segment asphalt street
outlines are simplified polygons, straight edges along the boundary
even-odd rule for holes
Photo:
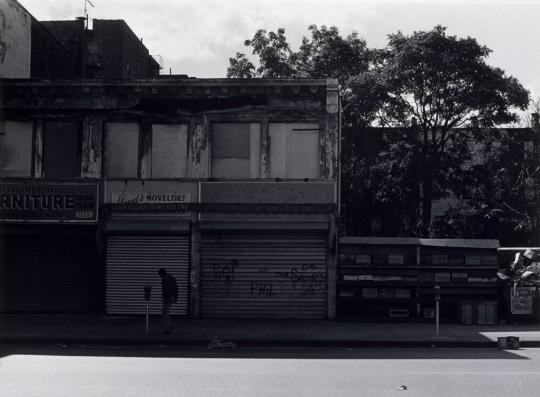
[[[500,351],[494,348],[362,348],[358,349],[300,348],[175,349],[164,345],[143,347],[72,346],[57,345],[53,346],[0,346],[0,396],[168,396],[384,396],[488,396],[492,397],[514,395],[522,397],[537,396],[540,382],[540,349],[527,349]]]

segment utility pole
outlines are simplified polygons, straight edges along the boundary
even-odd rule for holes
[[[440,296],[440,287],[441,286],[437,285],[434,287],[435,311],[436,330],[436,334],[437,338],[439,335],[439,331],[440,313],[440,305],[439,307],[441,297]]]
[[[533,226],[534,228],[533,232],[534,244],[536,247],[540,247],[540,128],[539,113],[532,113],[533,144],[533,156],[535,169],[533,170],[534,176],[534,197],[535,209]]]

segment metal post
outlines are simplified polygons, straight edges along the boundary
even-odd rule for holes
[[[148,335],[149,333],[149,300],[146,300],[146,323],[145,334]]]
[[[151,298],[151,286],[149,285],[145,285],[144,288],[144,292],[146,304],[146,315],[145,317],[146,323],[145,332],[147,336],[149,333],[149,302]]]
[[[436,332],[436,335],[438,338],[439,334],[439,302],[441,298],[440,295],[440,286],[437,284],[434,288],[435,309]]]
[[[436,301],[436,336],[439,336],[439,301]]]

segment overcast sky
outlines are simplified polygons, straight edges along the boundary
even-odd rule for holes
[[[225,77],[229,57],[238,52],[249,52],[242,42],[252,37],[257,29],[275,30],[279,27],[285,28],[289,42],[295,50],[310,24],[337,26],[344,35],[357,31],[371,47],[381,48],[386,44],[386,35],[400,30],[407,34],[417,30],[428,30],[438,24],[448,27],[448,34],[473,37],[493,50],[488,62],[505,70],[507,74],[515,76],[536,97],[540,96],[540,0],[509,1],[489,0],[397,0],[391,1],[331,0],[122,0],[91,0],[95,7],[88,6],[90,18],[109,19],[124,19],[136,34],[143,39],[151,54],[162,56],[167,72],[171,67],[174,74],[186,74],[197,77]],[[39,20],[51,20],[72,19],[83,14],[84,0],[18,0]]]

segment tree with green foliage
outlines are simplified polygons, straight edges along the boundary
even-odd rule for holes
[[[244,53],[237,53],[235,58],[229,58],[230,65],[227,71],[227,77],[236,78],[256,77],[261,78],[323,78],[330,77],[337,78],[343,87],[347,85],[348,80],[352,77],[367,71],[369,62],[369,53],[365,41],[354,32],[344,38],[336,27],[329,27],[312,25],[308,27],[311,37],[304,37],[298,51],[292,51],[287,41],[284,29],[280,28],[276,32],[263,30],[258,30],[251,40],[245,40],[244,45],[252,48],[252,54],[258,57],[259,68],[248,59]]]
[[[486,129],[481,137],[477,137],[474,144],[470,147],[472,162],[464,169],[465,181],[460,185],[456,185],[454,194],[460,198],[432,227],[439,237],[462,237],[466,238],[487,236],[497,238],[510,245],[534,245],[533,237],[537,226],[535,203],[534,180],[540,169],[534,158],[534,130],[526,128],[517,128],[505,129]],[[471,136],[478,135],[479,131],[471,131]]]
[[[445,27],[437,26],[429,31],[418,31],[409,36],[400,33],[389,35],[388,45],[376,53],[374,67],[366,73],[355,78],[350,83],[352,104],[359,103],[359,108],[380,126],[403,128],[399,140],[394,138],[389,151],[380,156],[375,167],[389,170],[393,167],[397,151],[403,151],[403,145],[408,145],[413,154],[401,166],[402,173],[398,175],[389,172],[377,183],[383,191],[380,198],[388,200],[384,187],[407,184],[414,193],[416,208],[415,222],[408,225],[406,232],[426,236],[431,233],[432,201],[450,194],[464,182],[460,166],[468,155],[466,141],[470,139],[467,130],[457,128],[470,124],[472,120],[481,127],[489,127],[518,121],[518,115],[513,109],[526,110],[529,100],[528,91],[514,78],[506,75],[501,69],[487,65],[486,60],[491,50],[481,45],[473,38],[459,38],[447,35]],[[392,200],[403,201],[412,200],[410,196],[397,194]],[[366,92],[376,99],[366,102]],[[407,177],[411,169],[415,172],[415,178]]]

